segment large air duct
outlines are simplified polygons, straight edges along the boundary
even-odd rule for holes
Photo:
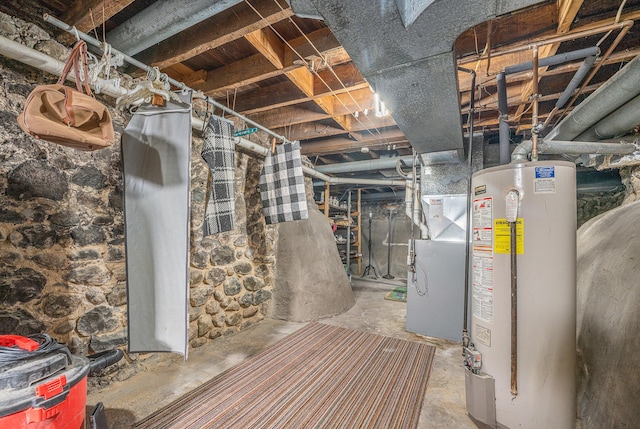
[[[463,139],[455,54],[453,47],[458,36],[467,29],[497,16],[539,3],[539,0],[512,0],[508,1],[462,0],[422,1],[412,3],[420,11],[419,16],[402,14],[403,6],[410,2],[405,1],[375,0],[306,0],[312,4],[348,53],[362,74],[380,96],[401,130],[419,154],[455,150],[460,155],[463,151]]]
[[[612,113],[578,136],[576,140],[585,141],[595,141],[613,138],[616,136],[627,132],[640,124],[640,94]]]
[[[610,79],[581,103],[546,136],[546,140],[574,140],[594,124],[613,112],[632,99],[640,94],[640,56],[637,56]]]
[[[183,0],[178,2],[165,0],[155,2],[141,12],[137,14],[108,33],[107,38],[110,44],[119,50],[126,52],[130,55],[134,55],[186,29],[235,5],[242,2],[242,0]]]

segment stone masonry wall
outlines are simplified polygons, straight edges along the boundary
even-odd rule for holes
[[[624,202],[626,194],[624,189],[619,191],[609,192],[602,192],[586,194],[579,194],[577,200],[577,226],[579,227],[589,220],[603,213],[619,206]]]
[[[31,138],[19,128],[16,119],[23,107],[25,99],[36,84],[56,82],[57,78],[0,56],[0,333],[29,334],[45,331],[59,341],[67,344],[73,353],[85,355],[117,347],[125,348],[127,342],[126,297],[123,198],[123,186],[119,139],[128,118],[111,108],[117,140],[113,147],[93,152],[83,152]],[[189,343],[192,349],[221,336],[236,332],[263,319],[272,293],[274,259],[277,229],[266,225],[261,212],[258,183],[261,161],[239,152],[236,159],[236,226],[233,231],[203,238],[201,231],[207,194],[208,168],[199,155],[203,140],[195,130],[192,143],[191,258]],[[0,13],[0,34],[62,60],[66,58],[67,48],[57,43],[42,29]],[[130,355],[92,382],[101,384],[113,379],[124,379],[150,365],[179,357],[173,355],[142,354]],[[114,106],[114,99],[101,99],[107,106]]]

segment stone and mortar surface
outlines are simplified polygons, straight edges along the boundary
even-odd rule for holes
[[[156,368],[152,371],[137,374],[128,380],[114,383],[100,390],[95,389],[90,392],[87,404],[87,412],[98,402],[104,403],[110,428],[125,428],[164,406],[223,371],[264,350],[289,334],[303,327],[306,323],[297,323],[267,318],[262,322],[231,337],[222,338],[215,343],[207,344],[192,353],[186,362],[176,359]],[[358,281],[353,283],[356,305],[342,314],[319,320],[324,323],[412,341],[421,341],[436,346],[436,353],[424,402],[421,411],[418,429],[471,429],[476,427],[467,416],[465,408],[464,375],[462,362],[461,347],[459,343],[413,334],[405,330],[406,307],[404,303],[384,299],[385,295],[397,285]]]
[[[93,152],[84,152],[34,139],[20,129],[16,120],[28,95],[37,84],[54,83],[57,78],[0,56],[0,261],[0,332],[24,335],[43,332],[68,345],[73,354],[86,355],[127,345],[127,321],[122,168],[120,154],[120,138],[129,117],[111,108],[117,140],[113,147]],[[280,227],[265,224],[259,192],[259,176],[262,160],[239,151],[236,157],[236,197],[235,230],[207,237],[202,236],[209,171],[200,154],[203,141],[199,132],[194,131],[191,146],[191,199],[190,306],[189,345],[191,351],[215,340],[241,331],[265,319],[278,282],[288,280],[288,287],[282,299],[307,300],[312,308],[314,297],[297,278],[287,280],[285,269],[277,281],[276,260]],[[315,291],[321,295],[335,285],[339,292],[323,298],[324,306],[315,308],[307,320],[344,311],[354,303],[345,274],[339,284],[340,264],[332,269],[329,262],[317,258],[282,260],[281,267],[301,269],[307,264],[319,265],[315,272],[324,289]],[[63,61],[69,50],[54,40],[41,28],[0,13],[0,34]],[[104,385],[165,362],[174,362],[175,356],[156,354],[126,354],[125,359],[103,372],[103,376],[91,379],[92,385]],[[334,249],[331,232],[308,225],[291,240],[326,242]],[[256,143],[268,143],[265,135],[254,135]],[[115,100],[98,96],[108,106],[113,106]],[[125,75],[123,85],[130,87],[131,79]],[[305,223],[320,222],[316,216]],[[305,236],[311,229],[314,236]]]

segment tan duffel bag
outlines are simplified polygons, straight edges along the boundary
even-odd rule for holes
[[[87,49],[85,41],[79,41],[74,47],[57,84],[49,85],[39,85],[31,92],[26,101],[23,113],[18,116],[18,123],[25,132],[40,139],[86,151],[90,151],[110,147],[114,142],[114,132],[111,115],[106,107],[92,96],[88,83],[87,62]],[[72,67],[77,90],[63,84]],[[84,76],[84,85],[81,84],[80,74],[82,69]]]

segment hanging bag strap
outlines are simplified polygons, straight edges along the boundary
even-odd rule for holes
[[[85,41],[79,40],[74,46],[67,60],[57,83],[63,85],[72,67],[74,71],[74,80],[78,91],[83,92],[83,88],[87,95],[92,95],[92,94],[89,84],[87,54],[87,46]],[[81,71],[83,74],[83,79],[81,79],[80,75]]]

